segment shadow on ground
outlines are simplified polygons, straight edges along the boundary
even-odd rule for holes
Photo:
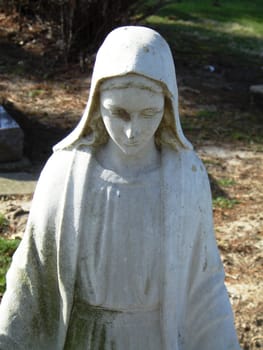
[[[59,119],[57,115],[49,115],[50,123],[41,122],[41,118],[35,118],[35,116],[30,115],[26,115],[14,105],[10,102],[6,101],[4,105],[5,108],[21,127],[24,133],[25,138],[24,149],[24,154],[34,163],[41,163],[45,162],[52,153],[52,147],[63,138],[71,131],[71,128],[62,124],[60,125],[56,123]]]

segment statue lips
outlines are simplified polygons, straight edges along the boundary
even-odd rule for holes
[[[124,145],[129,146],[133,147],[131,146],[137,146],[141,143],[137,142],[128,142]]]

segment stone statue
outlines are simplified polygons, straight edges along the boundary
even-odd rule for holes
[[[94,69],[88,103],[81,121],[72,133],[56,146],[39,179],[24,237],[15,255],[7,277],[7,290],[3,298],[0,313],[0,349],[69,350],[236,350],[240,349],[234,328],[232,311],[224,284],[224,274],[213,232],[211,197],[206,171],[182,132],[178,112],[178,99],[174,63],[168,45],[158,33],[148,28],[131,26],[118,28],[109,34],[98,52]]]

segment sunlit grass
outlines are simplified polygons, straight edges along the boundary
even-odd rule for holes
[[[6,285],[6,281],[5,276],[11,262],[12,256],[18,245],[20,241],[19,239],[11,240],[0,237],[0,295],[2,295],[5,289]]]
[[[254,0],[253,2],[249,0],[242,0],[244,1],[236,0],[220,0],[216,1],[210,0],[183,0],[181,1],[176,1],[163,8],[159,13],[163,16],[167,16],[171,14],[172,11],[175,14],[179,14],[198,19],[212,19],[222,22],[233,22],[246,24],[250,21],[253,27],[259,27],[262,33],[263,27],[262,21],[263,19],[263,4],[261,0]]]
[[[217,182],[220,186],[226,187],[230,187],[236,184],[235,180],[230,178],[220,178],[222,179],[218,179]]]
[[[232,209],[235,205],[239,203],[238,200],[234,199],[230,199],[222,196],[219,196],[213,199],[213,207],[215,208]]]
[[[147,24],[151,26],[156,27],[167,37],[169,41],[183,47],[184,49],[192,44],[186,39],[195,38],[200,45],[207,44],[207,50],[216,51],[228,51],[234,53],[248,54],[254,56],[262,57],[263,53],[263,2],[254,1],[252,5],[250,1],[218,1],[221,6],[214,6],[213,1],[209,0],[190,1],[185,0],[170,4],[161,9],[155,16],[152,16],[147,19]]]
[[[3,213],[0,212],[0,232],[4,231],[5,229],[8,225],[8,221]]]

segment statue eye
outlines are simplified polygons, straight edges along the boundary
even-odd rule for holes
[[[130,116],[129,115],[125,110],[120,108],[120,109],[118,108],[116,109],[112,109],[111,111],[111,115],[114,117],[119,118],[125,121],[129,121],[130,120]]]
[[[147,118],[153,117],[155,115],[159,112],[161,111],[154,109],[150,108],[146,108],[148,109],[144,109],[141,113],[141,116]]]

